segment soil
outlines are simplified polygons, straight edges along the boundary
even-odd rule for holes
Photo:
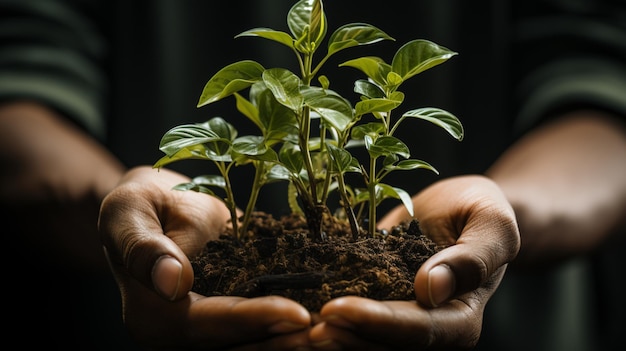
[[[248,233],[248,237],[238,241],[231,233],[225,233],[217,240],[208,242],[203,252],[192,260],[195,277],[193,290],[206,296],[222,295],[252,297],[271,295],[285,296],[299,302],[311,312],[318,312],[327,301],[340,296],[353,295],[379,300],[415,300],[413,285],[415,274],[423,262],[442,248],[421,233],[417,220],[400,224],[389,233],[379,233],[375,236],[353,240],[347,223],[339,222],[324,223],[323,228],[327,236],[324,241],[314,241],[309,236],[305,219],[296,215],[282,217],[278,220],[263,212],[255,212]]]

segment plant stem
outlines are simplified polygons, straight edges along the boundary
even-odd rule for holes
[[[309,189],[311,197],[315,205],[318,202],[315,179],[314,169],[309,147],[310,127],[310,111],[308,107],[304,107],[303,109],[302,122],[302,128],[300,132],[300,147],[302,152],[304,164],[306,169],[309,180]]]
[[[324,240],[324,236],[321,229],[322,227],[323,213],[325,209],[325,205],[319,201],[317,192],[316,179],[313,163],[310,152],[309,144],[311,129],[310,110],[308,106],[303,106],[300,115],[301,120],[299,134],[299,144],[303,157],[304,164],[309,180],[308,184],[309,196],[310,201],[307,201],[307,197],[302,193],[301,196],[303,203],[303,207],[309,228],[314,239],[320,241]],[[303,84],[309,86],[312,78],[311,70],[312,60],[312,55],[304,55],[303,63],[301,67],[302,73]]]
[[[369,215],[368,226],[369,236],[372,237],[374,236],[376,227],[376,199],[376,186],[378,181],[376,175],[376,157],[370,157],[370,161],[369,180],[368,184],[369,200]]]
[[[220,172],[225,181],[226,202],[225,202],[229,210],[232,224],[233,232],[237,240],[240,241],[242,236],[239,232],[238,220],[237,213],[237,207],[235,202],[234,197],[232,186],[228,174],[229,166],[227,166],[222,162],[218,162],[217,165]]]
[[[349,221],[352,233],[353,241],[357,241],[360,233],[359,227],[356,219],[355,214],[348,198],[344,179],[342,174],[339,174],[337,177],[339,187],[339,191],[342,199],[343,206]]]
[[[253,185],[251,191],[250,197],[248,201],[242,222],[241,229],[240,238],[242,238],[249,225],[250,219],[260,192],[260,190],[264,182],[262,180],[263,176],[265,172],[265,163],[262,161],[255,161],[255,175]]]
[[[327,200],[330,186],[332,177],[330,170],[331,169],[327,169],[326,172],[322,190],[320,202],[327,203]],[[326,162],[329,166],[331,164],[330,157],[326,149],[325,145],[325,141],[326,127],[322,127],[320,137],[320,151],[321,155],[326,155]]]

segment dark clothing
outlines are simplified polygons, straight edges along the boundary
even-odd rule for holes
[[[415,121],[396,136],[410,142],[413,157],[428,161],[440,171],[439,176],[427,172],[407,173],[388,180],[401,183],[410,194],[443,177],[484,171],[519,134],[560,111],[588,105],[626,115],[626,2],[618,0],[480,1],[429,0],[409,2],[354,1],[325,1],[329,32],[348,22],[364,22],[375,25],[397,40],[345,51],[328,61],[325,73],[332,79],[335,71],[342,78],[331,81],[331,87],[355,102],[352,83],[359,73],[336,65],[350,58],[365,55],[377,55],[389,62],[399,45],[416,38],[428,39],[460,53],[448,62],[421,74],[402,86],[407,98],[400,110],[429,106],[440,107],[459,116],[465,128],[466,137],[460,144],[435,127]],[[236,34],[255,27],[270,27],[288,32],[285,16],[294,1],[92,1],[49,1],[0,0],[0,101],[26,97],[42,101],[62,111],[101,140],[127,165],[152,164],[163,155],[157,148],[162,134],[175,125],[204,121],[216,115],[242,123],[246,121],[234,108],[234,98],[196,109],[197,102],[205,82],[223,66],[242,59],[253,59],[268,67],[280,66],[294,68],[293,54],[286,48],[261,38],[233,38]],[[543,275],[510,272],[488,307],[479,350],[601,350],[618,337],[620,317],[626,314],[620,277],[603,267],[608,256],[599,254],[569,262]],[[212,173],[206,164],[190,162],[171,166],[190,176]],[[260,208],[279,214],[287,210],[274,196],[260,200]],[[555,294],[547,297],[529,295],[538,284]],[[244,174],[238,182],[248,188],[252,177]],[[575,288],[562,289],[564,281]],[[90,325],[81,321],[80,326],[89,329]],[[119,318],[107,323],[120,323]]]

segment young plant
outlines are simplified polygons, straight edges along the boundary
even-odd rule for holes
[[[411,118],[423,119],[441,127],[458,140],[463,139],[463,127],[455,116],[444,110],[431,107],[410,110],[395,118],[393,112],[405,101],[405,95],[397,89],[408,79],[451,58],[457,53],[427,40],[414,40],[403,45],[395,53],[390,64],[378,57],[358,57],[339,65],[362,71],[367,79],[355,81],[354,90],[361,98],[353,106],[350,101],[330,88],[330,78],[319,74],[330,57],[345,49],[394,39],[380,29],[365,23],[346,24],[335,30],[328,39],[324,56],[316,62],[315,55],[322,48],[328,29],[322,0],[300,0],[289,10],[286,20],[291,33],[265,28],[256,28],[241,33],[235,37],[259,37],[286,45],[295,55],[299,69],[298,75],[284,68],[266,68],[256,61],[246,60],[233,63],[221,69],[206,84],[198,101],[198,108],[234,95],[237,109],[258,127],[259,135],[238,136],[236,128],[224,119],[216,117],[204,123],[180,125],[168,131],[161,140],[160,149],[166,154],[153,165],[158,168],[182,159],[200,159],[212,161],[221,174],[196,177],[190,182],[174,187],[180,190],[193,190],[220,197],[211,189],[222,188],[226,194],[223,200],[230,210],[234,233],[240,238],[245,234],[261,188],[270,182],[287,180],[292,191],[289,202],[294,212],[304,213],[313,238],[324,240],[322,223],[330,214],[327,202],[331,191],[337,191],[343,211],[349,221],[355,239],[362,235],[374,235],[376,231],[376,208],[384,199],[398,198],[412,215],[413,211],[410,195],[402,189],[382,182],[390,172],[423,168],[437,173],[436,169],[425,161],[410,158],[410,147],[393,135],[402,123]],[[251,165],[255,170],[254,183],[240,223],[230,173],[234,166]],[[352,187],[344,179],[347,172],[361,173],[364,187]],[[368,158],[361,163],[349,152],[349,147],[366,147]],[[368,230],[362,230],[360,214],[367,208]],[[360,208],[358,218],[354,211],[358,204]],[[248,89],[247,99],[240,93]]]

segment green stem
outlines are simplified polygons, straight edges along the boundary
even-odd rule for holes
[[[263,183],[262,179],[265,172],[265,163],[262,161],[255,161],[255,175],[253,185],[251,191],[250,197],[247,204],[242,223],[240,237],[242,238],[249,225],[251,215],[256,205],[257,200]]]
[[[302,124],[302,128],[300,131],[300,136],[299,140],[300,144],[300,148],[302,152],[304,164],[309,180],[309,190],[311,198],[314,204],[317,204],[318,201],[315,180],[315,174],[313,170],[314,169],[309,147],[310,123],[310,112],[308,107],[303,107]]]
[[[304,164],[309,180],[308,194],[310,198],[310,203],[303,194],[302,196],[303,200],[303,208],[312,235],[315,240],[323,241],[322,227],[323,209],[318,197],[315,174],[309,146],[310,135],[311,131],[310,111],[307,106],[303,106],[301,113],[301,127],[299,131],[299,142],[303,157]],[[305,55],[303,62],[303,84],[309,86],[312,78],[311,71],[311,55]]]
[[[237,215],[237,206],[234,199],[234,195],[232,186],[228,175],[230,167],[225,165],[223,162],[218,162],[217,166],[225,181],[226,203],[229,210],[232,224],[233,232],[236,238],[239,242],[241,239],[241,235],[239,232],[238,220]]]
[[[369,221],[368,226],[369,236],[372,237],[375,235],[376,223],[376,187],[377,183],[376,172],[376,157],[370,157],[370,161],[369,180],[368,184],[369,198]]]
[[[326,163],[329,165],[326,171],[320,202],[325,203],[327,202],[328,194],[331,182],[332,174],[331,176],[330,166],[332,163],[329,155],[326,149],[325,145],[325,141],[326,127],[321,128],[320,143],[320,153],[326,154]]]
[[[343,178],[343,174],[339,174],[337,177],[339,188],[340,193],[342,198],[343,206],[349,221],[353,237],[353,241],[357,241],[360,233],[359,227],[357,223],[356,217],[348,197],[347,194],[344,177]]]
[[[386,134],[384,135],[388,136],[392,134],[394,129],[393,127],[390,131],[391,123],[391,111],[388,111],[386,114],[386,119],[385,117],[386,123]]]

